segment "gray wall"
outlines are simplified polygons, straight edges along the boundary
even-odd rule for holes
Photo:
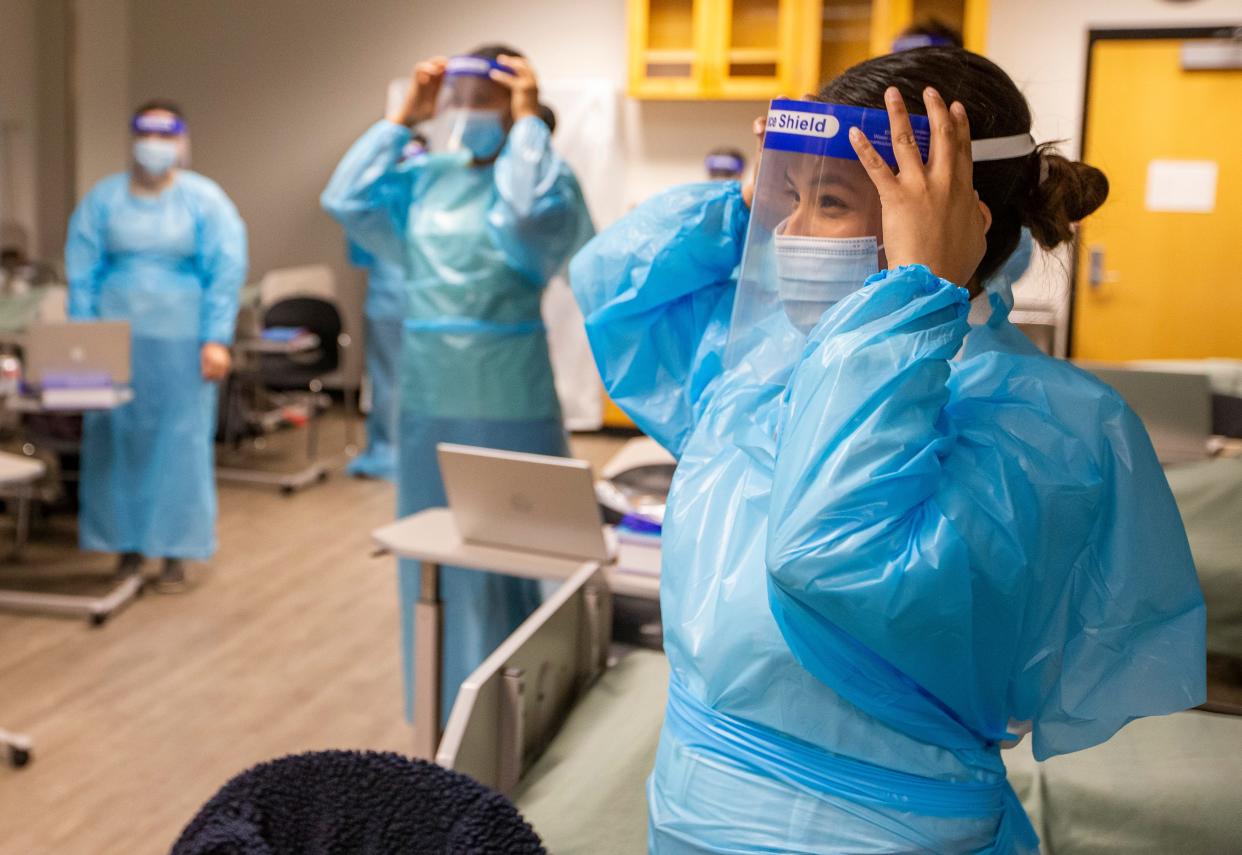
[[[70,29],[67,0],[0,0],[0,243],[19,245],[36,258],[56,260],[61,256],[67,217],[73,201],[73,163],[69,121],[68,44]]]
[[[624,86],[626,42],[624,0],[531,0],[527,2],[394,0],[130,0],[130,95],[136,101],[159,93],[183,102],[192,129],[195,167],[220,182],[236,202],[252,230],[252,269],[256,277],[269,268],[309,262],[332,263],[343,277],[358,279],[345,262],[342,233],[319,208],[318,197],[334,166],[351,142],[382,113],[388,81],[407,74],[416,60],[432,55],[463,52],[483,42],[505,41],[526,52],[543,78],[607,77]],[[701,157],[716,143],[749,143],[749,121],[761,108],[746,102],[726,104],[627,104],[627,139],[631,141],[629,204],[668,184],[702,177]]]

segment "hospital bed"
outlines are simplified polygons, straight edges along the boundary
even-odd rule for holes
[[[1181,513],[1193,554],[1208,612],[1208,652],[1242,661],[1242,458],[1220,458],[1170,469],[1166,473]]]
[[[587,620],[586,591],[591,584],[601,601],[609,596],[598,570],[571,580],[504,643],[466,682],[455,706],[437,759],[441,764],[463,771],[510,795],[553,854],[636,855],[646,851],[646,778],[653,764],[664,710],[669,665],[662,654],[641,649],[615,654],[605,670],[598,658],[602,611]],[[1195,711],[1132,722],[1105,745],[1037,764],[1027,740],[1003,754],[1014,787],[1041,835],[1044,853],[1210,853],[1236,851],[1242,836],[1242,812],[1237,810],[1237,787],[1242,775],[1242,716]]]

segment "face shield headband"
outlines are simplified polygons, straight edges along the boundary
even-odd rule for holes
[[[704,163],[705,169],[709,172],[716,172],[732,174],[741,174],[745,168],[745,164],[742,159],[733,155],[723,154],[711,154],[706,157]]]
[[[156,134],[163,136],[179,136],[186,133],[186,125],[184,120],[177,116],[151,113],[143,113],[134,117],[130,124],[131,130],[135,135]]]

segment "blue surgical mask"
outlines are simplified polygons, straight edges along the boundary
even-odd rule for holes
[[[774,239],[779,297],[786,314],[793,325],[803,333],[809,333],[829,308],[863,286],[866,280],[879,271],[879,247],[875,237],[827,238],[775,234]]]
[[[456,110],[450,120],[453,128],[449,149],[464,148],[469,150],[477,160],[489,160],[498,155],[505,141],[506,133],[500,110],[492,110],[461,108]]]
[[[139,139],[134,142],[132,152],[134,160],[148,175],[158,178],[164,176],[177,164],[180,154],[180,148],[175,140],[155,138],[156,139]]]

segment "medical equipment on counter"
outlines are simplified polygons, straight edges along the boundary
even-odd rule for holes
[[[602,468],[601,479],[596,482],[596,494],[607,522],[616,524],[629,514],[658,523],[662,522],[668,495],[676,465],[676,459],[654,440],[645,436],[632,439]]]

